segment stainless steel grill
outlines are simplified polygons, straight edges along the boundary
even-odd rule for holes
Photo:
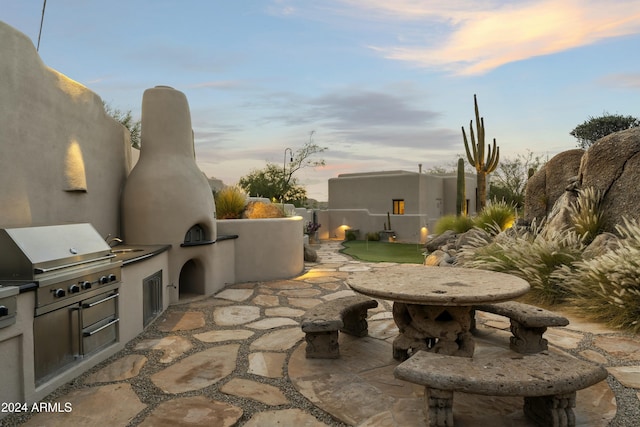
[[[120,283],[121,262],[116,260],[109,246],[91,225],[86,223],[50,226],[0,229],[0,286],[16,286],[33,283],[37,286],[34,325],[34,354],[36,382],[42,382],[66,368],[76,360],[110,345],[118,339],[118,291]]]

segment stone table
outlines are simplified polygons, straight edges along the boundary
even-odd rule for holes
[[[393,301],[393,318],[400,332],[393,343],[393,357],[398,360],[404,360],[419,350],[426,350],[443,354],[469,357],[473,355],[475,345],[470,331],[473,305],[502,302],[514,299],[525,294],[531,288],[525,280],[508,274],[474,269],[451,267],[429,267],[413,264],[401,264],[396,266],[364,272],[356,272],[346,282],[356,292],[375,298]]]

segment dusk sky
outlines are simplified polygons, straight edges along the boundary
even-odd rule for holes
[[[503,159],[530,152],[547,157],[578,146],[570,131],[589,117],[605,113],[640,116],[640,0],[450,1],[422,0],[237,0],[233,1],[191,0],[48,0],[38,53],[46,65],[87,86],[115,109],[129,110],[139,119],[143,90],[166,84],[185,93],[190,104],[198,165],[208,175],[232,185],[253,169],[262,169],[268,162],[283,165],[285,148],[300,149],[314,130],[313,141],[329,149],[320,156],[327,162],[325,168],[307,169],[296,175],[311,197],[326,202],[328,193],[327,180],[342,173],[390,170],[418,171],[418,163],[426,170],[438,166],[450,167],[464,151],[461,128],[473,118],[473,94],[477,95],[488,139],[496,138]],[[37,45],[43,0],[0,0],[0,20],[25,33]]]

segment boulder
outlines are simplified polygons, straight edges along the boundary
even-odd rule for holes
[[[451,240],[455,241],[457,235],[453,230],[448,230],[440,234],[432,237],[426,242],[425,246],[426,252],[432,252],[439,249],[443,246],[447,245]]]
[[[547,214],[547,201],[545,189],[546,187],[546,175],[545,168],[543,167],[527,180],[525,191],[524,216],[525,221],[531,222],[535,218],[545,218]]]
[[[479,228],[472,228],[466,232],[459,235],[457,238],[455,246],[456,249],[461,249],[462,247],[471,244],[476,246],[478,242],[482,242],[485,244],[489,243],[492,239],[491,235],[487,232]]]
[[[620,243],[619,238],[615,235],[611,233],[606,232],[598,235],[587,247],[583,252],[583,259],[589,259],[598,257],[612,250],[616,249],[620,247]]]
[[[307,262],[317,262],[318,258],[318,256],[316,250],[310,247],[311,246],[305,243],[303,247],[304,247],[304,261]]]
[[[455,264],[457,259],[457,255],[455,251],[451,250],[446,252],[438,249],[427,256],[423,264],[427,266],[432,266],[449,267]]]
[[[640,219],[640,193],[635,189],[640,181],[640,126],[631,129],[611,134],[600,139],[587,150],[581,162],[579,178],[579,183],[582,188],[592,187],[601,191],[603,196],[602,207],[604,214],[604,230],[614,233],[616,225],[623,223],[622,218],[635,219]]]
[[[543,231],[546,235],[552,235],[558,232],[562,232],[573,227],[573,222],[571,218],[571,206],[575,204],[577,196],[574,192],[565,191],[554,204],[554,205],[551,211],[548,215],[548,219],[544,228]]]
[[[557,200],[561,197],[569,185],[575,182],[580,170],[581,159],[586,152],[581,149],[573,149],[558,154],[551,159],[538,171],[528,180],[525,193],[525,210],[524,214],[525,220],[531,222],[536,218],[540,220],[549,214]]]

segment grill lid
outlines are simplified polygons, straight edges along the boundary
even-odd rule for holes
[[[90,223],[81,223],[49,226],[0,229],[0,279],[15,281],[34,280],[38,274],[82,264],[96,260],[113,258],[109,246]]]

